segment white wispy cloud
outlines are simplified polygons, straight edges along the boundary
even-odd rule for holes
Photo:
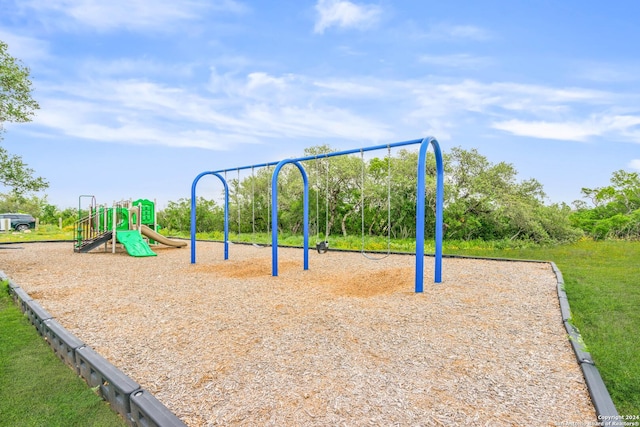
[[[314,28],[314,32],[321,34],[327,29],[331,27],[364,29],[369,28],[374,25],[379,21],[382,11],[378,5],[368,4],[357,4],[347,0],[318,0],[315,7],[318,15]]]
[[[439,67],[460,68],[472,68],[485,67],[491,64],[491,60],[489,58],[477,56],[469,54],[458,54],[436,55],[430,55],[427,54],[418,56],[418,62],[429,65],[434,65]]]
[[[418,103],[430,113],[440,114],[439,112],[450,114],[459,111],[475,112],[486,114],[491,117],[508,115],[525,114],[538,116],[556,115],[560,112],[570,113],[572,106],[580,104],[607,105],[613,101],[613,96],[606,92],[588,90],[577,88],[557,88],[539,85],[520,84],[511,82],[503,82],[485,83],[470,79],[464,79],[459,81],[447,82],[440,82],[432,80],[420,80],[407,82],[407,88],[417,97]]]
[[[493,123],[492,127],[518,136],[532,137],[542,139],[563,140],[584,142],[594,136],[602,135],[604,129],[596,123],[590,122],[571,122],[573,121],[564,122],[530,121],[513,119],[510,120]]]
[[[437,29],[439,31],[446,36],[458,39],[468,39],[479,40],[483,41],[491,38],[489,31],[485,29],[476,26],[470,25],[456,25],[452,26],[443,26]]]
[[[152,77],[178,77],[187,78],[193,75],[195,64],[186,63],[162,62],[155,60],[143,58],[125,58],[127,57],[113,60],[103,60],[92,58],[86,60],[81,63],[78,68],[79,73],[86,76],[103,77],[120,77],[131,78],[137,76]]]
[[[483,133],[506,133],[516,136],[584,142],[605,135],[609,138],[640,143],[640,116],[634,113],[637,103],[625,94],[575,87],[564,87],[432,77],[406,80],[365,76],[351,76],[322,78],[291,73],[273,74],[256,67],[249,71],[250,64],[234,67],[221,65],[225,72],[210,65],[210,80],[199,85],[183,85],[161,82],[165,73],[151,72],[158,64],[141,60],[116,60],[111,63],[90,61],[78,67],[79,73],[65,83],[42,87],[38,97],[42,108],[33,122],[57,133],[82,138],[127,144],[151,144],[206,148],[214,150],[228,149],[229,145],[263,143],[266,139],[279,140],[307,138],[353,140],[381,141],[432,134],[442,139],[460,137],[460,129],[475,129]],[[176,68],[187,76],[190,68],[185,64]],[[104,73],[95,72],[95,67],[103,67]],[[144,72],[134,73],[139,66]]]
[[[334,80],[317,80],[312,83],[314,86],[325,90],[328,95],[338,98],[344,97],[351,98],[355,97],[364,98],[378,97],[386,94],[383,89],[371,84],[364,83],[361,81],[355,81],[340,79],[336,79]]]
[[[579,88],[560,88],[549,86],[521,84],[510,82],[485,83],[468,79],[463,81],[442,83],[426,81],[412,81],[403,91],[413,93],[417,104],[409,114],[414,121],[422,119],[430,123],[440,123],[441,132],[448,134],[455,131],[456,123],[464,123],[466,128],[473,121],[484,133],[492,129],[506,132],[516,136],[583,142],[600,137],[630,142],[640,143],[640,116],[636,113],[635,102],[623,94]],[[395,92],[402,92],[403,88],[397,88]]]
[[[233,84],[227,86],[226,91],[213,96],[188,89],[169,86],[142,80],[102,79],[52,88],[41,101],[42,108],[33,123],[62,134],[85,139],[128,144],[152,144],[170,146],[197,147],[215,150],[226,149],[235,144],[254,144],[263,142],[265,138],[281,139],[292,138],[336,138],[354,140],[362,138],[362,129],[367,129],[368,139],[377,141],[392,138],[388,125],[374,119],[328,103],[318,105],[305,101],[306,97],[299,95],[308,91],[307,82],[292,76],[272,76],[263,72],[255,72],[233,79]]]
[[[640,171],[640,159],[633,159],[629,162],[628,166],[629,168]]]
[[[640,124],[640,116],[622,116],[603,113],[595,114],[588,118],[581,120],[553,121],[537,121],[516,119],[494,122],[491,127],[520,136],[532,137],[542,139],[549,139],[586,142],[598,137],[603,137],[609,135],[627,139],[631,142],[640,143],[640,134],[633,129]]]
[[[259,143],[258,139],[236,132],[228,133],[214,127],[207,129],[194,129],[183,126],[176,126],[174,122],[167,121],[160,123],[162,116],[135,112],[135,108],[126,108],[121,105],[109,103],[98,104],[89,100],[58,100],[48,99],[43,101],[42,108],[34,122],[64,135],[89,141],[118,143],[128,145],[157,145],[173,147],[193,147],[220,151],[241,143],[246,144]],[[149,106],[147,110],[154,110]]]
[[[471,41],[484,42],[495,38],[490,30],[474,25],[465,25],[445,23],[440,23],[430,27],[426,31],[415,27],[413,27],[411,31],[414,38],[426,39],[440,41]]]
[[[119,28],[124,28],[135,31],[146,31],[151,29],[166,30],[176,23],[184,21],[200,20],[205,11],[222,11],[236,13],[244,12],[246,8],[242,3],[232,0],[183,0],[178,2],[171,0],[112,0],[108,1],[98,0],[27,0],[20,3],[20,9],[25,10],[36,10],[41,19],[47,19],[46,26],[73,27],[87,27],[100,31],[107,31]]]
[[[640,81],[640,64],[638,61],[630,60],[625,62],[611,63],[605,63],[601,62],[595,63],[589,62],[576,64],[576,68],[580,70],[576,74],[577,77],[590,81],[601,83],[628,83]]]
[[[24,36],[11,32],[0,30],[0,40],[4,41],[8,46],[9,53],[13,56],[19,58],[26,63],[36,62],[50,58],[49,45],[46,41],[32,37]]]

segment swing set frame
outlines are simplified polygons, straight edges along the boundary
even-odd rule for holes
[[[444,179],[443,159],[438,141],[432,137],[425,138],[368,147],[328,153],[319,156],[326,158],[359,153],[363,156],[364,152],[387,149],[389,153],[391,148],[403,146],[420,144],[417,172],[416,236],[415,259],[415,293],[423,293],[424,259],[424,243],[426,163],[426,154],[429,146],[433,147],[436,163],[436,197],[434,283],[442,283],[442,249],[443,227]],[[229,188],[224,175],[228,171],[239,171],[245,169],[255,170],[255,168],[275,166],[272,173],[271,192],[272,276],[278,276],[278,176],[280,171],[285,165],[292,164],[300,171],[303,182],[303,265],[304,270],[309,270],[309,184],[307,174],[301,162],[317,159],[319,155],[285,159],[278,162],[272,162],[212,171],[206,171],[197,175],[192,184],[191,191],[191,263],[196,264],[196,191],[199,180],[206,175],[213,175],[223,183],[225,204],[224,209],[224,260],[229,258]]]

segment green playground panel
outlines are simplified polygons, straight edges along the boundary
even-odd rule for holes
[[[99,220],[99,231],[104,232],[109,231],[113,229],[113,208],[106,208],[106,229],[105,226],[104,219],[105,211],[105,207],[99,207],[97,212]],[[119,206],[116,210],[116,230],[129,230],[129,213],[127,209]]]
[[[141,224],[149,226],[149,225],[153,226],[155,218],[155,206],[154,202],[147,199],[139,199],[132,202],[133,206],[141,206]],[[134,215],[134,223],[135,221],[135,213]]]
[[[139,231],[135,230],[128,230],[124,231],[116,231],[116,239],[124,246],[129,255],[137,257],[156,256],[157,254],[151,250],[151,249],[143,239]]]

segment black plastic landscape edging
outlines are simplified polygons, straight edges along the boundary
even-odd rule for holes
[[[0,271],[0,281],[9,281],[9,291],[15,303],[53,350],[54,354],[84,379],[89,386],[96,389],[100,396],[108,402],[111,409],[118,413],[131,427],[187,427],[182,421],[151,394],[96,352],[68,331],[58,322],[38,303],[34,300],[20,287],[7,277],[4,271]]]
[[[595,409],[599,426],[615,426],[620,425],[620,417],[601,376],[591,357],[590,353],[586,350],[584,342],[578,328],[571,323],[571,314],[562,274],[554,262],[550,262],[552,268],[557,280],[557,294],[559,300],[563,323],[566,329],[578,363],[582,371],[593,404]]]

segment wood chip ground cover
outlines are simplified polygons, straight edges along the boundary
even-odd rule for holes
[[[556,279],[549,264],[444,258],[442,284],[433,284],[433,259],[425,262],[425,293],[413,293],[415,257],[396,255],[374,262],[356,253],[310,253],[310,270],[303,271],[301,249],[280,249],[279,277],[271,277],[271,249],[245,245],[231,245],[230,259],[224,262],[222,244],[202,242],[197,244],[197,264],[190,264],[189,249],[154,247],[158,257],[134,258],[123,252],[74,254],[70,243],[24,244],[22,250],[0,251],[0,268],[68,329],[153,394],[189,426],[303,425],[307,426],[422,425],[568,425],[572,423],[595,423],[596,415],[561,321],[556,291]]]

